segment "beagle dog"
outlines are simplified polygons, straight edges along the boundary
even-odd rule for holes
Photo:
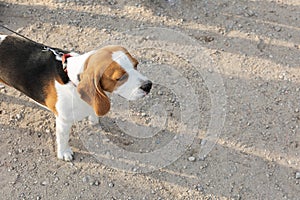
[[[149,93],[153,82],[137,71],[138,61],[130,55],[126,49],[120,46],[107,46],[97,50],[80,55],[76,53],[69,52],[54,48],[46,48],[41,44],[17,37],[5,35],[0,35],[0,82],[15,88],[29,97],[42,106],[53,112],[56,117],[56,129],[57,157],[66,161],[71,161],[73,158],[73,153],[68,143],[70,129],[73,123],[88,117],[91,122],[98,123],[98,116],[104,116],[110,109],[110,101],[106,93],[115,93],[129,100],[135,100],[143,97]]]

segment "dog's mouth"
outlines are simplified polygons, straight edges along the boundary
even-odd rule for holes
[[[146,91],[140,88],[136,88],[130,95],[128,99],[129,100],[137,100],[142,98],[148,95],[149,94],[151,89],[147,90]]]
[[[123,89],[122,86],[116,89],[113,93],[117,94],[122,97],[128,100],[136,100],[144,97],[149,94],[152,88],[152,83],[150,80],[146,80],[141,83],[136,87],[130,89],[126,88],[123,84]],[[130,84],[129,83],[129,88],[130,88]]]

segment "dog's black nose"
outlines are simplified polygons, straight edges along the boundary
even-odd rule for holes
[[[143,85],[139,88],[141,89],[147,93],[147,95],[150,91],[152,87],[152,82],[149,80],[148,80],[144,82]]]

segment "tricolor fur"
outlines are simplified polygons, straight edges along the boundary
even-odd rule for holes
[[[43,50],[44,45],[32,42],[27,40],[12,36],[0,35],[0,81],[15,88],[28,96],[41,105],[52,111],[56,117],[57,157],[68,161],[73,160],[73,153],[68,144],[70,127],[75,121],[79,121],[88,116],[90,120],[95,124],[98,120],[97,116],[105,115],[110,110],[110,101],[105,92],[115,93],[129,100],[135,100],[144,96],[149,93],[152,85],[151,81],[136,70],[138,63],[136,59],[132,57],[125,48],[118,46],[107,46],[103,48],[80,55],[75,53],[70,53],[72,56],[67,59],[67,73],[64,71],[62,61],[51,51],[47,50]],[[53,48],[55,50],[64,53],[69,53],[69,52]]]

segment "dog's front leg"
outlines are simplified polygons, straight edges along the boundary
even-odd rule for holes
[[[69,142],[69,138],[70,130],[72,123],[68,122],[66,122],[63,120],[57,117],[56,120],[56,132],[57,150],[57,157],[60,159],[67,161],[71,161],[73,158],[73,153],[68,143]]]

